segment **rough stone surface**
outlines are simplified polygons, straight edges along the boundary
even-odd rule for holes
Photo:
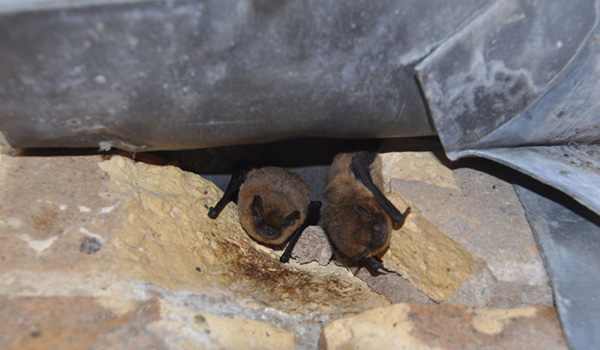
[[[309,226],[304,231],[298,241],[292,253],[292,256],[298,264],[303,264],[312,262],[316,262],[323,266],[327,265],[331,260],[333,253],[333,248],[324,230],[319,226]]]
[[[428,307],[410,304],[412,319],[423,316],[422,335],[429,347],[458,348],[450,341],[438,346],[433,342],[445,326],[438,322],[458,313],[448,304],[434,305],[431,299],[398,274],[371,276],[365,269],[351,270],[331,262],[325,266],[327,250],[309,252],[312,239],[323,240],[322,231],[317,227],[288,265],[277,262],[281,252],[255,243],[239,226],[236,207],[231,203],[216,221],[206,218],[207,206],[213,205],[222,193],[207,180],[165,164],[164,160],[144,154],[136,155],[136,162],[123,157],[97,154],[87,150],[54,150],[19,152],[8,147],[0,134],[0,349],[107,349],[236,349],[240,347],[262,349],[315,349],[324,324],[368,310],[388,306],[392,302],[428,303]],[[388,187],[420,211],[421,215],[473,255],[470,275],[448,302],[487,306],[535,304],[550,299],[540,287],[538,270],[515,271],[537,254],[537,249],[526,248],[531,234],[506,183],[477,169],[453,168],[445,164],[444,182],[432,185],[440,176],[404,179],[388,168]],[[529,337],[518,337],[516,327],[511,342],[518,349],[529,343]],[[502,332],[480,344],[506,345]],[[560,345],[562,340],[539,330],[547,341]],[[461,199],[445,204],[444,190]],[[479,223],[470,228],[471,217],[463,214],[471,209]],[[481,193],[492,183],[500,195]],[[467,206],[466,197],[487,204]],[[518,328],[526,335],[530,328],[523,326]],[[430,167],[418,162],[414,169]]]
[[[0,320],[3,325],[0,329],[0,337],[3,349],[61,349],[66,345],[73,349],[91,349],[112,348],[119,346],[131,348],[168,349],[162,338],[150,331],[149,326],[160,318],[160,312],[158,303],[156,299],[130,304],[126,310],[112,310],[103,306],[101,301],[93,298],[72,296],[74,297],[18,297],[14,298],[0,297]]]
[[[387,300],[376,294],[361,281],[346,270],[332,265],[316,274],[307,272],[304,267],[281,263],[274,251],[253,241],[240,226],[235,204],[229,204],[215,221],[207,217],[207,208],[217,202],[222,193],[214,184],[195,175],[171,166],[160,167],[132,161],[118,156],[99,164],[108,179],[105,183],[106,191],[101,193],[102,197],[111,196],[115,202],[123,201],[124,214],[110,243],[117,255],[113,260],[112,270],[138,280],[142,280],[174,290],[183,289],[205,293],[227,290],[234,297],[251,298],[255,302],[284,311],[292,311],[307,314],[318,311],[322,313],[343,313],[360,311],[370,307],[386,304]]]
[[[453,296],[458,289],[470,274],[472,258],[469,252],[446,235],[426,219],[420,212],[418,208],[414,206],[402,227],[398,230],[393,232],[389,249],[383,257],[387,267],[392,270],[397,271],[427,295],[437,301],[444,301]],[[405,200],[396,193],[388,193],[387,197],[397,208],[405,208],[409,206]]]
[[[554,308],[544,306],[509,309],[479,309],[455,305],[395,304],[391,306],[368,310],[358,315],[334,321],[324,328],[319,344],[321,348],[326,350],[341,349],[499,349],[568,349],[558,325],[558,319]]]
[[[3,349],[118,349],[160,349],[179,348],[202,349],[294,349],[294,334],[263,322],[245,318],[231,317],[223,317],[208,313],[195,313],[187,308],[174,306],[156,298],[151,298],[145,301],[129,301],[101,298],[68,296],[64,297],[53,296],[51,297],[22,297],[12,298],[0,297],[0,320],[4,325],[0,330],[0,338],[3,344]]]
[[[32,322],[26,321],[17,329],[1,327],[0,348],[37,348],[28,326],[39,324],[39,332],[48,336],[83,321],[88,327],[61,331],[55,340],[60,348],[162,348],[219,348],[238,348],[240,338],[252,336],[260,341],[255,348],[287,347],[291,342],[299,349],[314,349],[323,324],[342,315],[390,304],[387,299],[374,292],[345,268],[332,264],[324,267],[315,263],[300,265],[294,262],[283,265],[277,260],[282,251],[274,251],[251,240],[239,225],[235,205],[230,204],[217,220],[209,220],[206,207],[217,202],[221,192],[209,182],[171,166],[153,165],[116,156],[108,160],[99,155],[79,154],[44,157],[31,152],[26,156],[14,156],[12,150],[0,149],[0,240],[0,295],[4,297],[1,315],[30,315]],[[142,320],[129,315],[115,324],[105,322],[115,317],[114,308],[135,309],[135,305],[144,305],[154,299],[152,308],[159,304],[159,312]],[[87,343],[69,333],[86,334],[95,330],[98,338]],[[23,309],[30,303],[33,311],[14,309],[12,301],[21,299]],[[52,308],[65,307],[73,300],[79,300],[69,312]],[[36,321],[50,314],[55,315],[44,324]],[[127,337],[128,329],[136,331],[140,338]],[[265,329],[264,334],[247,334],[253,329]],[[198,313],[209,323],[198,326]],[[98,308],[98,302],[110,308]],[[201,336],[208,330],[211,336]]]
[[[441,152],[420,151],[416,152],[395,152],[382,154],[384,179],[392,196],[399,195],[425,219],[469,252],[473,257],[472,272],[449,301],[478,307],[513,307],[535,304],[552,305],[552,296],[549,280],[530,228],[526,220],[523,209],[510,182],[505,178],[506,170],[494,164],[468,161],[450,164]],[[404,148],[387,145],[387,149]]]
[[[373,276],[366,268],[354,268],[353,271],[356,275],[358,277],[363,280],[374,290],[387,298],[393,303],[411,303],[434,304],[435,302],[424,293],[417,288],[408,280],[396,273],[388,273]]]

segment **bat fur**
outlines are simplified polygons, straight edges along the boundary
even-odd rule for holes
[[[273,245],[279,245],[285,242],[300,225],[305,221],[310,200],[309,187],[296,173],[278,167],[264,167],[249,171],[244,182],[240,188],[238,198],[238,208],[241,225],[251,237],[262,243]]]
[[[351,169],[352,158],[358,153],[341,153],[336,156],[328,173],[326,191],[327,203],[322,212],[327,232],[332,243],[338,252],[347,257],[355,264],[372,258],[379,259],[388,248],[391,238],[391,232],[394,223],[388,214],[378,202],[372,192],[357,178]],[[381,170],[382,164],[380,156],[376,156],[374,160],[369,167],[369,171],[374,184],[383,192],[383,176]]]

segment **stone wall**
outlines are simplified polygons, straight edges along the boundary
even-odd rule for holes
[[[94,349],[117,348],[142,349],[309,349],[366,348],[368,344],[394,344],[394,348],[475,348],[477,343],[493,348],[566,348],[557,320],[545,271],[514,191],[508,182],[473,168],[452,169],[432,152],[390,152],[383,155],[385,177],[390,197],[401,208],[408,204],[414,209],[403,228],[394,232],[391,248],[383,258],[385,266],[398,272],[373,276],[364,269],[348,268],[327,258],[332,254],[321,228],[310,227],[311,234],[301,240],[289,265],[278,262],[280,252],[256,243],[239,226],[236,204],[229,204],[216,221],[207,217],[207,208],[217,202],[222,192],[213,183],[150,155],[102,154],[86,151],[17,152],[0,139],[0,318],[0,347],[10,349]]]

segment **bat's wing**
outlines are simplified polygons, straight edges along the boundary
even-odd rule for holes
[[[374,196],[377,201],[388,214],[394,223],[394,229],[399,229],[405,221],[406,217],[410,211],[410,207],[402,214],[385,196],[373,182],[370,172],[370,166],[375,159],[378,153],[370,152],[358,152],[352,159],[350,167],[356,178],[363,183],[363,184]]]
[[[280,258],[280,262],[284,263],[288,262],[292,252],[298,240],[302,233],[308,226],[317,222],[320,212],[321,205],[322,205],[320,201],[311,201],[308,208],[308,212],[306,218],[302,224],[297,228],[291,236],[290,240],[284,252]]]
[[[233,173],[229,183],[222,197],[216,205],[217,206],[209,208],[208,216],[212,219],[216,219],[220,213],[229,202],[235,200],[239,192],[240,187],[244,182],[246,178],[247,171],[241,168],[236,168]]]

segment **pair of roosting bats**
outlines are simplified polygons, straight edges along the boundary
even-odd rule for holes
[[[381,172],[381,161],[376,153],[360,152],[358,153],[343,153],[336,156],[328,173],[326,192],[327,203],[322,213],[329,238],[336,250],[355,264],[364,265],[375,271],[384,270],[380,257],[389,246],[392,228],[397,229],[401,227],[410,209],[402,213],[382,194],[383,178]],[[240,169],[235,171],[223,196],[214,208],[210,208],[208,216],[215,219],[229,201],[234,200],[237,193],[240,222],[248,234],[259,242],[272,245],[280,245],[289,239],[289,243],[280,259],[281,262],[287,262],[295,245],[304,229],[317,221],[321,205],[320,201],[311,201],[308,186],[297,174],[281,168],[265,167],[247,172]]]

